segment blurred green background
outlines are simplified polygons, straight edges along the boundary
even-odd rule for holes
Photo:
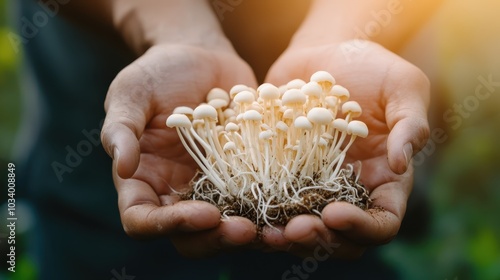
[[[2,184],[0,196],[0,216],[2,219],[2,225],[5,224],[5,218],[7,211],[7,205],[3,203],[7,200],[7,164],[13,161],[16,134],[20,125],[21,113],[20,74],[21,54],[16,52],[9,39],[9,34],[13,34],[13,30],[8,23],[9,14],[6,6],[6,1],[0,0],[0,167],[1,165],[0,174]],[[6,263],[7,245],[6,238],[8,229],[4,226],[0,229],[0,250],[1,254],[0,259],[0,279],[23,280],[27,280],[36,279],[36,273],[32,261],[27,252],[28,243],[27,232],[32,225],[27,218],[27,222],[17,226],[16,231],[16,273],[12,273],[7,270],[8,264]],[[17,215],[22,215],[22,212],[29,211],[29,208],[24,207],[25,203],[23,201],[19,186],[17,186],[16,195],[16,205]]]
[[[18,126],[20,117],[20,99],[18,78],[19,70],[20,57],[12,47],[8,36],[11,31],[7,24],[7,14],[5,0],[0,0],[0,88],[1,92],[0,97],[0,117],[1,121],[0,130],[0,154],[2,159],[8,159],[15,137],[16,130]]]
[[[435,146],[429,145],[425,153],[419,155],[420,160],[417,167],[415,192],[423,194],[428,202],[426,208],[416,209],[430,213],[425,230],[417,229],[418,235],[411,238],[398,238],[382,248],[383,258],[399,270],[405,279],[500,279],[500,168],[500,85],[492,88],[489,96],[481,101],[475,95],[477,87],[482,84],[481,78],[500,83],[500,3],[496,0],[449,0],[441,9],[415,42],[416,47],[407,49],[408,59],[421,67],[430,77],[434,85],[433,92],[435,104],[431,107],[432,125],[433,131],[443,130],[447,139],[442,143],[434,142]],[[8,27],[5,0],[0,0],[0,152],[2,182],[6,182],[6,164],[12,160],[16,134],[20,121],[21,109],[21,99],[19,78],[22,54],[14,51],[8,36],[12,29]],[[37,279],[28,253],[18,252],[19,260],[16,274],[6,273],[5,263],[1,264],[0,279]],[[432,37],[431,48],[419,48],[419,43],[426,42]],[[27,247],[22,231],[18,236],[22,248]],[[2,184],[0,197],[5,201],[6,191]],[[405,220],[405,224],[411,228],[412,220]]]
[[[3,203],[7,200],[7,164],[13,161],[16,134],[20,125],[21,113],[20,74],[21,54],[16,52],[9,39],[9,34],[13,34],[13,30],[8,23],[9,14],[6,6],[6,1],[0,0],[0,167],[1,165],[0,174],[2,184],[0,196],[0,216],[4,225],[7,211],[7,205]],[[7,245],[6,238],[8,229],[3,225],[0,231],[0,251],[2,255],[0,257],[0,279],[23,280],[27,280],[36,279],[36,273],[32,261],[27,252],[28,243],[27,232],[32,225],[27,218],[27,222],[17,226],[16,231],[16,273],[12,273],[7,270],[8,264],[6,263]],[[29,210],[23,201],[19,188],[16,189],[16,205],[17,215],[22,215],[21,213]]]

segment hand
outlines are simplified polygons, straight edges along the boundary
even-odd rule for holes
[[[310,215],[302,215],[294,218],[279,232],[270,228],[266,229],[263,241],[276,249],[289,251],[302,256],[312,256],[318,246],[318,238],[330,244],[337,244],[330,256],[340,258],[355,258],[361,256],[367,246],[375,245],[389,242],[397,234],[406,209],[406,203],[412,188],[413,170],[409,161],[426,143],[429,132],[426,114],[429,100],[429,81],[419,69],[375,43],[358,41],[339,44],[329,44],[314,46],[290,47],[277,61],[269,71],[267,81],[279,85],[296,78],[301,78],[307,81],[312,73],[319,70],[329,71],[336,79],[337,83],[346,87],[351,92],[351,100],[357,101],[363,109],[363,113],[358,119],[366,123],[370,131],[369,136],[365,139],[357,139],[348,152],[345,162],[354,162],[360,159],[362,166],[361,181],[370,190],[373,207],[382,207],[383,211],[375,209],[364,211],[357,207],[345,202],[331,203],[322,211],[322,218]],[[346,48],[362,43],[363,47],[358,49],[355,55],[345,53]]]
[[[256,229],[252,222],[246,219],[237,217],[222,221],[218,209],[209,203],[198,201],[178,201],[175,191],[184,191],[197,168],[192,159],[182,146],[175,130],[167,128],[165,122],[176,106],[187,106],[194,107],[203,102],[208,91],[214,87],[220,87],[228,89],[235,84],[241,83],[255,86],[255,80],[251,70],[233,51],[222,48],[212,51],[192,46],[174,45],[159,45],[151,48],[142,56],[120,72],[112,83],[106,98],[105,107],[107,114],[102,131],[102,142],[106,151],[113,159],[113,176],[119,199],[118,203],[123,226],[128,235],[137,237],[160,236],[169,236],[180,253],[189,256],[201,256],[214,253],[221,249],[247,243],[255,239]]]

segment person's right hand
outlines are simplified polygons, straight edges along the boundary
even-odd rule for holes
[[[218,209],[209,203],[198,201],[178,201],[174,191],[184,190],[197,168],[192,159],[182,145],[175,130],[167,128],[165,122],[176,106],[195,107],[205,100],[206,94],[214,87],[229,88],[236,84],[256,85],[253,73],[247,64],[238,57],[231,47],[221,48],[212,51],[202,48],[185,45],[158,45],[150,48],[146,53],[120,72],[110,86],[105,102],[106,116],[101,135],[104,148],[113,159],[113,176],[119,199],[118,203],[122,223],[127,234],[136,237],[163,236],[169,237],[181,254],[194,257],[208,255],[227,248],[248,243],[256,238],[256,226],[249,220],[239,217],[222,220]]]

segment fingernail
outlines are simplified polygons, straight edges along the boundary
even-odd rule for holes
[[[406,164],[405,170],[409,167],[411,159],[412,159],[413,153],[413,149],[411,143],[406,143],[403,147],[403,153],[405,158]]]

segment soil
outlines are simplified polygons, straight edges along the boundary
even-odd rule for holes
[[[382,210],[378,208],[370,208],[372,202],[369,196],[369,192],[362,183],[356,180],[356,176],[353,171],[350,177],[346,177],[338,182],[343,186],[337,191],[333,191],[326,186],[320,189],[311,189],[302,191],[295,200],[288,199],[280,201],[275,197],[270,201],[265,202],[272,207],[266,207],[264,211],[259,205],[258,199],[253,196],[251,192],[246,193],[246,197],[245,201],[236,197],[229,196],[223,197],[218,193],[214,191],[215,188],[209,180],[203,178],[199,175],[194,178],[191,182],[191,186],[202,183],[197,192],[192,190],[181,195],[181,199],[186,200],[199,200],[211,203],[217,207],[223,216],[239,216],[247,218],[253,222],[260,228],[267,224],[274,225],[285,225],[294,217],[303,214],[313,214],[319,216],[321,212],[327,204],[336,201],[345,201],[357,206],[364,210],[373,209],[377,211]],[[308,182],[303,182],[307,186],[314,186],[317,184],[311,180]],[[268,219],[263,219],[262,211]],[[264,192],[261,185],[259,185],[260,190]],[[288,193],[293,193],[290,188]]]

